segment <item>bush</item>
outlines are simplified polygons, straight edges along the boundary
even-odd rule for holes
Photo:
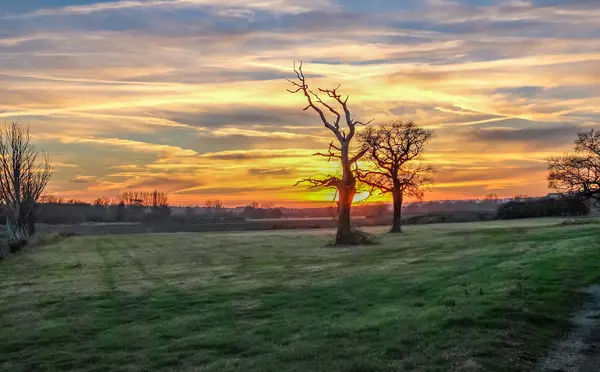
[[[558,199],[548,198],[534,199],[523,201],[511,201],[500,206],[497,211],[497,219],[519,219],[526,218],[549,217],[583,216],[588,214],[589,210],[585,203],[579,199],[566,197]]]
[[[23,246],[24,247],[27,243],[27,241],[25,240],[17,240],[19,241],[10,242],[9,244],[10,252],[14,254],[15,253],[19,252]]]
[[[484,221],[489,221],[495,219],[495,215],[493,212],[481,211],[460,211],[447,212],[442,212],[419,215],[410,217],[402,221],[404,225],[421,225],[425,224],[448,223],[473,222]]]

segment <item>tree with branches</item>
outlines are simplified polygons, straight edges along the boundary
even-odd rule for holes
[[[224,204],[222,200],[216,199],[210,199],[205,201],[205,208],[208,209],[209,213],[215,212],[219,212],[224,208]]]
[[[548,167],[549,171],[548,180],[549,187],[570,196],[574,196],[592,200],[595,205],[600,201],[600,131],[593,129],[589,131],[579,133],[575,142],[574,153],[556,157],[550,157],[548,160]]]
[[[371,169],[356,169],[356,174],[359,181],[370,188],[370,193],[378,192],[383,195],[392,193],[393,203],[393,222],[391,232],[398,233],[402,232],[401,223],[401,212],[404,195],[407,195],[417,199],[422,200],[424,192],[423,188],[432,182],[433,168],[422,164],[421,159],[425,146],[435,134],[431,131],[421,128],[411,121],[405,122],[399,121],[375,127],[368,127],[360,136],[360,140],[367,153],[366,157],[372,164]]]
[[[51,165],[49,157],[45,153],[40,153],[30,141],[30,128],[14,122],[9,125],[5,125],[0,131],[0,199],[7,211],[8,223],[11,228],[12,239],[23,241],[28,239],[35,231],[35,213],[37,204],[51,177]]]
[[[370,121],[364,123],[354,119],[348,106],[349,95],[344,97],[338,92],[339,86],[333,89],[326,89],[318,88],[318,93],[309,88],[301,63],[297,67],[294,62],[294,71],[296,75],[296,80],[288,80],[294,87],[288,90],[292,94],[301,93],[305,98],[308,104],[303,110],[313,110],[319,117],[323,125],[333,133],[335,140],[331,142],[326,153],[319,152],[314,155],[326,157],[330,161],[335,158],[340,161],[342,172],[341,177],[331,175],[323,179],[307,178],[296,183],[309,183],[312,189],[318,187],[335,188],[338,199],[336,245],[359,244],[363,235],[358,233],[351,228],[351,207],[356,191],[356,179],[352,167],[366,154],[366,148],[351,156],[351,144],[356,132],[356,126],[367,125]],[[321,94],[329,99],[330,103],[323,100]]]

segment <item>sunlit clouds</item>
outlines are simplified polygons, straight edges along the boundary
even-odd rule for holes
[[[53,156],[55,173],[49,191],[60,196],[89,199],[131,189],[160,189],[168,192],[173,203],[199,203],[218,197],[231,206],[259,200],[292,205],[331,200],[329,190],[310,192],[294,183],[303,177],[336,173],[335,164],[310,155],[326,148],[332,137],[311,112],[303,112],[303,97],[286,93],[293,60],[302,60],[311,85],[328,87],[343,86],[339,89],[350,96],[350,106],[358,120],[411,120],[438,132],[424,158],[437,169],[435,186],[426,195],[427,199],[480,197],[490,192],[503,196],[546,194],[546,157],[568,150],[579,129],[598,125],[600,109],[600,8],[595,0],[428,1],[254,0],[179,0],[83,1],[51,0],[36,8],[28,1],[0,6],[0,121],[19,120],[32,126],[35,143]]]

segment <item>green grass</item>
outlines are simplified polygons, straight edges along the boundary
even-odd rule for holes
[[[529,371],[552,343],[567,330],[569,314],[582,298],[578,289],[600,281],[600,228],[594,225],[559,226],[556,219],[513,222],[409,227],[403,236],[383,235],[379,247],[325,248],[331,238],[314,232],[187,234],[75,237],[14,256],[0,264],[0,370],[13,372],[51,370],[88,371],[404,371]]]

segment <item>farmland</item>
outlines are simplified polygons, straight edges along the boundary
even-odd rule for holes
[[[463,224],[410,226],[403,235],[382,234],[378,246],[339,248],[328,247],[330,230],[217,233],[76,236],[13,255],[0,265],[0,370],[13,371],[52,370],[87,371],[388,371],[408,370],[423,371],[529,371],[569,326],[569,315],[583,298],[578,289],[600,282],[599,224],[563,225],[556,219],[533,220]]]

